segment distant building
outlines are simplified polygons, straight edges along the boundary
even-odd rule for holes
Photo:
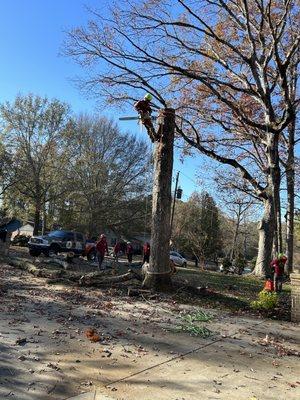
[[[33,232],[34,228],[32,224],[28,223],[22,226],[17,230],[12,233],[12,239],[17,235],[26,235],[24,236],[32,237],[33,236]]]

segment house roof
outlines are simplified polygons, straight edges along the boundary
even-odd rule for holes
[[[22,225],[19,229],[20,230],[24,230],[22,231],[27,230],[33,231],[34,228],[33,227],[31,224],[26,224]]]

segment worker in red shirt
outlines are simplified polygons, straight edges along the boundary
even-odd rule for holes
[[[96,244],[97,256],[100,270],[105,268],[102,268],[102,264],[106,253],[108,256],[108,246],[106,238],[107,237],[103,234],[101,234],[97,243]]]
[[[133,258],[133,248],[130,242],[128,242],[127,245],[126,249],[126,253],[129,265],[130,263],[131,265]]]
[[[151,105],[152,95],[148,93],[144,96],[144,99],[137,101],[134,105],[135,109],[138,111],[142,118],[151,120],[151,116],[152,110]]]
[[[143,246],[143,264],[148,263],[149,263],[150,255],[150,246],[149,242],[146,242]]]
[[[274,288],[275,292],[280,292],[282,291],[282,287],[284,272],[284,267],[287,260],[287,258],[283,253],[279,253],[277,257],[272,260],[271,265],[271,269],[272,269],[274,273],[273,277],[274,283]]]
[[[148,93],[144,96],[144,99],[137,101],[134,105],[135,108],[138,112],[140,116],[141,120],[145,127],[150,129],[151,131],[153,127],[151,116],[152,110],[151,105],[152,95]],[[152,141],[153,140],[155,139],[151,137]]]

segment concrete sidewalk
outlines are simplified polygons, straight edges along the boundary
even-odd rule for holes
[[[112,398],[100,393],[99,390],[94,390],[94,391],[81,394],[74,397],[71,397],[65,400],[116,400]]]
[[[281,337],[286,344],[287,339],[299,350],[299,328],[286,323],[259,320],[243,319],[239,324],[233,324],[232,329],[227,331],[227,333],[201,344],[198,348],[191,350],[186,355],[176,355],[156,364],[146,367],[108,383],[101,390],[99,399],[124,400],[148,400],[152,399],[169,400],[229,400],[248,400],[252,399],[261,400],[300,400],[300,388],[299,375],[300,369],[299,358],[294,356],[279,356],[274,349],[270,351],[267,347],[268,339],[266,339],[266,346],[261,345],[266,337],[265,332],[270,337]],[[98,392],[91,392],[81,399],[92,399],[95,393],[99,396]],[[109,397],[103,397],[105,390]],[[241,323],[245,328],[239,327]],[[221,325],[226,326],[225,321]]]
[[[299,328],[286,323],[281,323],[269,321],[254,321],[251,328],[249,325],[243,329],[234,330],[226,336],[209,341],[193,352],[181,357],[175,357],[169,361],[128,376],[106,386],[114,390],[113,399],[118,400],[148,400],[152,399],[171,400],[218,400],[247,400],[251,399],[264,400],[300,400],[300,368],[299,357],[291,356],[278,356],[277,352],[259,344],[265,337],[267,331],[268,337],[275,337],[279,335],[286,343],[288,338],[295,348],[299,350],[300,340]]]

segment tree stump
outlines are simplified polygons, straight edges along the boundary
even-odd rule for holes
[[[172,287],[169,256],[170,244],[171,192],[173,161],[174,136],[175,124],[175,109],[167,108],[159,111],[158,120],[158,130],[155,137],[154,146],[154,168],[153,189],[152,212],[151,235],[151,250],[150,261],[143,284],[144,287],[165,291]]]
[[[9,252],[10,245],[11,239],[11,237],[12,233],[6,233],[5,241],[1,240],[0,241],[0,256],[8,256]]]

